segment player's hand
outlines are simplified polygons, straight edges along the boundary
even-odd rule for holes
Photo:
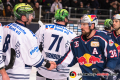
[[[2,80],[10,80],[9,75],[8,77],[7,73],[3,75],[2,76]]]
[[[46,69],[50,70],[55,69],[57,65],[55,65],[57,64],[53,61],[48,62],[51,64],[49,68]]]

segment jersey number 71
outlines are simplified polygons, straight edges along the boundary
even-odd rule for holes
[[[63,38],[64,37],[59,37],[59,35],[52,34],[52,36],[50,36],[55,38],[50,46],[48,50],[51,50],[55,44],[58,39],[58,41],[57,46],[55,51],[58,52],[59,50],[60,44]]]

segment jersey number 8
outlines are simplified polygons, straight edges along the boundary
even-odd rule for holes
[[[9,63],[6,67],[5,65],[5,70],[10,69],[13,67],[15,61],[16,55],[15,51],[12,47],[11,49],[11,58]],[[10,34],[7,34],[6,39],[5,37],[5,42],[3,46],[3,52],[5,52],[9,49],[8,48],[10,42],[10,38],[11,38]]]

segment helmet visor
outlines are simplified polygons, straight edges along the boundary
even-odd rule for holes
[[[81,27],[81,25],[85,27],[87,26],[91,26],[93,24],[89,22],[82,22],[81,20],[79,21],[78,21],[77,25],[78,23],[78,27]]]
[[[29,20],[29,17],[33,17],[34,20],[35,18],[35,11],[32,11],[34,12],[30,14],[26,14],[26,16]]]

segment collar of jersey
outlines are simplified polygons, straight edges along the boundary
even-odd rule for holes
[[[89,41],[95,36],[96,32],[95,30],[95,33],[91,38],[86,41],[88,42]],[[81,37],[82,41],[87,42],[83,39],[83,35],[81,35]]]
[[[120,36],[120,33],[117,37],[115,30],[114,29],[113,34],[116,38]]]
[[[15,23],[20,25],[24,27],[26,26],[16,21],[15,22]]]
[[[56,25],[67,27],[64,25],[60,25],[62,24],[53,23]]]

